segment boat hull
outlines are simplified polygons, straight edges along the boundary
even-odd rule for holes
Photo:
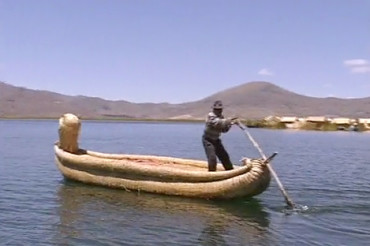
[[[74,154],[63,150],[57,145],[54,146],[57,167],[66,178],[84,183],[140,192],[146,192],[162,194],[210,199],[229,199],[241,197],[250,197],[260,194],[268,188],[270,181],[270,172],[262,160],[254,160],[250,161],[243,166],[236,166],[233,170],[225,171],[219,163],[217,172],[208,172],[207,163],[203,161],[168,157],[137,155],[130,155],[108,154],[83,150],[80,150],[78,154]]]
[[[270,171],[264,160],[258,159],[252,160],[244,158],[242,166],[237,166],[232,170],[225,171],[221,164],[217,164],[217,172],[208,172],[208,164],[204,161],[160,156],[113,154],[103,153],[79,149],[78,138],[80,133],[81,123],[78,117],[72,114],[64,114],[59,120],[59,141],[54,146],[56,164],[64,177],[84,183],[122,189],[169,195],[203,198],[208,199],[228,199],[258,195],[268,188],[270,181]]]

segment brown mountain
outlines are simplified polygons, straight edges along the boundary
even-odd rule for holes
[[[224,101],[226,115],[236,115],[248,119],[260,119],[270,115],[313,116],[325,116],[323,115],[350,117],[354,118],[361,117],[370,117],[370,97],[356,99],[322,98],[309,97],[297,94],[267,82],[250,82],[217,93],[198,101],[178,104],[160,103],[134,103],[126,101],[112,101],[94,97],[78,96],[69,96],[47,91],[35,90],[14,86],[0,81],[0,117],[23,117],[34,118],[47,117],[57,118],[62,114],[68,112],[74,113],[85,118],[140,118],[155,119],[178,118],[203,119],[214,101],[220,99]]]

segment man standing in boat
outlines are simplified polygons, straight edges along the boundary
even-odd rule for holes
[[[212,108],[212,112],[209,112],[207,116],[206,121],[204,132],[202,139],[203,144],[206,154],[208,161],[208,171],[216,171],[217,167],[217,158],[220,160],[226,171],[234,168],[230,160],[229,155],[225,149],[220,138],[221,133],[227,133],[231,127],[234,123],[237,118],[229,118],[225,119],[222,113],[223,109],[222,101],[218,100],[214,102]]]

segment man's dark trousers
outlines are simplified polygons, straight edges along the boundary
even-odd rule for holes
[[[203,146],[204,146],[208,161],[208,167],[209,171],[216,171],[217,163],[217,157],[221,162],[226,170],[230,170],[234,168],[231,162],[228,154],[219,138],[215,140],[203,136],[202,138]]]

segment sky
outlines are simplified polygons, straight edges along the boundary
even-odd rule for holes
[[[159,102],[179,103],[199,100],[226,89],[254,81],[266,81],[298,94],[317,97],[361,98],[370,96],[370,0],[360,0],[217,0],[0,0],[0,81],[32,89],[46,90],[68,95],[81,95],[98,97],[110,100],[124,100],[137,103],[146,102]]]

